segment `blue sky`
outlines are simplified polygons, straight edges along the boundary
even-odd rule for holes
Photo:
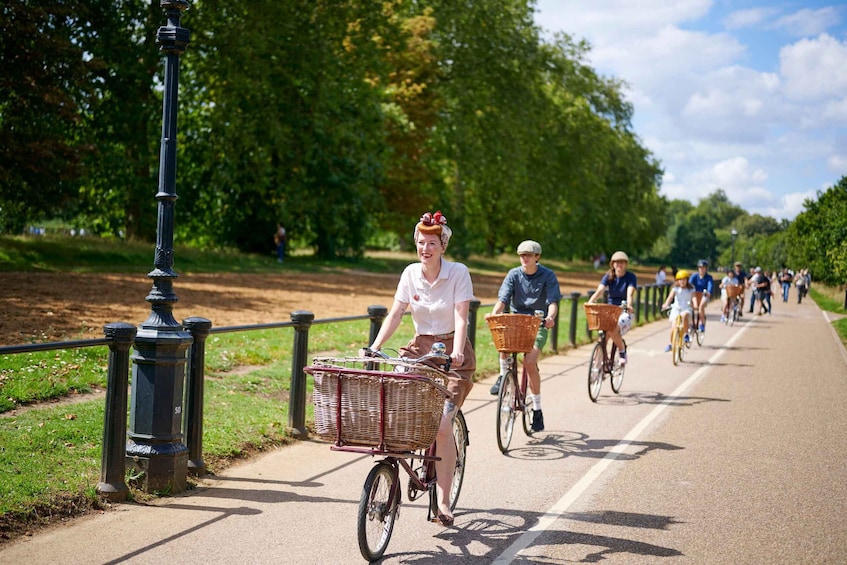
[[[635,108],[633,127],[642,142],[661,163],[665,172],[661,191],[667,198],[697,201],[721,187],[732,202],[752,213],[790,220],[803,210],[802,203],[847,175],[847,4],[814,0],[790,0],[771,2],[712,0],[537,0],[535,22],[548,33],[561,31],[592,44],[589,62],[601,75],[619,78],[627,83],[626,96]]]

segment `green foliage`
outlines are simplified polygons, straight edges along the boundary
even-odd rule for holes
[[[816,201],[808,200],[804,203],[805,211],[798,215],[788,228],[789,259],[797,268],[808,267],[814,279],[834,285],[843,284],[847,281],[847,176],[840,178],[838,183],[824,192],[818,192]]]

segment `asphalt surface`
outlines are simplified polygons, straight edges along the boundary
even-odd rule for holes
[[[420,502],[404,503],[383,563],[457,564],[520,563],[846,563],[847,555],[847,355],[825,316],[811,300],[801,304],[776,302],[773,315],[746,315],[734,328],[719,324],[717,306],[709,309],[705,344],[692,347],[685,363],[675,368],[664,350],[670,332],[665,321],[635,329],[627,335],[630,361],[620,395],[614,395],[606,382],[596,405],[588,399],[586,381],[589,346],[544,359],[542,366],[545,431],[527,437],[517,429],[508,455],[500,454],[495,441],[495,401],[487,392],[492,380],[477,384],[463,408],[470,428],[467,474],[452,529],[426,522],[426,507]],[[355,519],[361,485],[375,460],[366,456],[330,451],[327,443],[308,440],[268,454],[206,480],[192,493],[144,505],[125,504],[0,547],[0,563],[329,563],[364,563],[357,546]]]

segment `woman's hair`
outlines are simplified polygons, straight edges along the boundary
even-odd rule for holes
[[[618,279],[614,268],[610,268],[608,272],[607,273],[608,281],[609,285]]]
[[[443,248],[446,249],[452,234],[452,230],[448,227],[446,218],[440,211],[436,211],[434,214],[427,212],[421,216],[420,220],[415,228],[413,238],[416,243],[419,234],[434,235],[438,235],[440,239]]]

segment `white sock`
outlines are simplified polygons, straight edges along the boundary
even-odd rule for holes
[[[502,357],[499,361],[500,369],[500,375],[505,375],[508,369],[509,364],[508,363],[507,359],[502,359]]]
[[[540,394],[536,395],[532,395],[532,399],[533,407],[534,410],[539,411],[541,410],[541,403]]]

